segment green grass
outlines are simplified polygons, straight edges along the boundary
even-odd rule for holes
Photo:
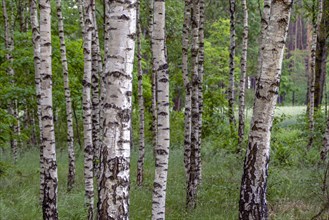
[[[270,219],[281,220],[295,219],[299,220],[310,219],[322,208],[324,200],[321,190],[321,181],[323,169],[316,166],[319,159],[319,145],[306,153],[305,148],[306,142],[299,127],[286,125],[295,125],[297,121],[297,116],[306,110],[302,107],[279,107],[276,111],[276,116],[286,115],[273,131],[272,140],[272,148],[268,184],[268,205],[270,213]],[[243,163],[243,157],[232,154],[234,146],[227,146],[224,151],[221,141],[204,139],[202,154],[203,164],[202,171],[203,177],[202,184],[199,190],[198,205],[194,211],[186,211],[185,206],[186,191],[182,148],[171,149],[169,165],[166,210],[166,219],[173,220],[232,220],[238,218],[238,209],[239,193]],[[0,220],[21,220],[42,219],[41,209],[39,205],[39,153],[37,149],[27,149],[20,157],[16,165],[11,164],[9,150],[0,155],[0,171],[4,170],[6,175],[0,175]],[[57,151],[59,180],[58,201],[59,215],[60,219],[71,220],[86,219],[86,212],[84,208],[83,155],[81,151],[77,151],[77,175],[75,187],[71,193],[66,193],[67,159],[66,151]],[[152,196],[154,172],[154,162],[151,147],[147,146],[146,152],[144,182],[142,187],[136,187],[137,151],[137,144],[132,151],[131,172],[130,219],[135,220],[151,219]],[[329,219],[329,213],[321,217]]]
[[[216,154],[207,153],[203,154],[203,182],[200,188],[198,206],[194,211],[188,213],[185,209],[185,182],[182,151],[174,148],[171,152],[168,177],[167,204],[166,211],[167,219],[213,219],[224,220],[237,219],[239,193],[242,165],[242,158],[238,158],[233,154],[222,151]],[[314,188],[317,180],[314,176],[314,167],[288,167],[270,166],[270,173],[268,185],[268,196],[271,219],[309,219],[316,214],[320,207],[319,198],[315,196],[316,187]],[[26,219],[41,219],[41,211],[38,205],[39,191],[38,150],[28,150],[20,159],[17,165],[13,165],[7,170],[8,174],[0,179],[1,189],[0,194],[1,198],[0,207],[1,219],[5,220]],[[77,173],[77,183],[74,190],[70,193],[66,193],[66,175],[67,161],[65,153],[58,153],[59,186],[58,203],[60,219],[85,219],[83,180],[82,160],[81,155],[77,161],[78,166]],[[131,189],[130,213],[131,219],[142,220],[151,218],[151,206],[154,165],[151,153],[146,154],[145,184],[141,187],[137,187],[135,183],[136,169],[136,160],[137,152],[134,151],[131,166],[131,174],[132,178]],[[3,154],[2,159],[6,159]]]

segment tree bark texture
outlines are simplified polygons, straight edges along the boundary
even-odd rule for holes
[[[87,210],[89,220],[93,220],[94,200],[93,172],[93,156],[92,129],[92,115],[91,92],[91,83],[92,61],[92,35],[94,27],[93,17],[92,12],[92,8],[93,0],[84,0],[84,31],[83,35],[84,47],[84,66],[83,89],[83,117],[84,139],[84,167],[85,189],[85,199]]]
[[[198,138],[199,138],[198,142],[199,148],[198,162],[199,170],[197,174],[199,183],[197,184],[200,184],[202,180],[202,171],[201,150],[202,130],[202,123],[203,103],[203,85],[204,65],[204,27],[205,7],[205,0],[201,0],[199,1],[200,7],[200,13],[199,34],[199,39],[198,70],[199,79],[198,90],[198,94],[199,114],[199,122],[198,128],[199,134]]]
[[[100,56],[100,51],[98,34],[98,30],[96,16],[96,9],[95,2],[92,2],[92,12],[94,24],[94,30],[92,34],[92,72],[91,76],[92,108],[92,131],[93,153],[94,175],[98,180],[99,176],[99,165],[100,143],[100,100],[99,91],[100,87],[99,82],[100,75],[102,68],[102,64]]]
[[[57,202],[58,177],[57,172],[55,137],[54,129],[52,101],[52,62],[51,57],[52,53],[51,40],[51,10],[50,1],[46,0],[40,0],[39,4],[40,12],[40,55],[41,61],[40,65],[41,89],[40,93],[41,95],[40,105],[41,103],[42,127],[43,162],[44,164],[44,182],[43,215],[43,219],[58,219]]]
[[[247,2],[246,0],[242,0],[243,16],[243,32],[242,47],[241,62],[240,60],[241,66],[240,84],[239,95],[239,117],[238,138],[238,151],[241,151],[244,138],[245,118],[244,112],[245,110],[245,91],[246,87],[247,65],[247,61],[248,39],[249,30],[248,21],[248,11]]]
[[[106,24],[111,24],[111,30],[109,36],[105,43],[108,48],[108,55],[106,62],[104,75],[105,79],[106,94],[103,107],[104,115],[103,142],[101,151],[100,176],[99,182],[98,219],[129,219],[129,198],[130,176],[130,133],[132,102],[132,75],[134,56],[136,29],[136,0],[125,1],[117,0],[107,0],[105,4],[108,4],[109,13],[106,17]]]
[[[75,161],[74,142],[73,119],[72,112],[71,91],[70,93],[68,66],[67,60],[65,40],[64,29],[64,25],[62,12],[61,5],[61,0],[56,0],[56,5],[58,21],[58,25],[60,42],[61,59],[62,65],[63,76],[65,95],[66,104],[67,136],[68,157],[69,161],[68,169],[67,190],[71,191],[75,182]]]
[[[144,132],[144,108],[143,87],[143,79],[142,58],[142,50],[141,39],[142,35],[141,28],[140,7],[140,0],[137,0],[138,5],[137,6],[137,45],[138,71],[138,94],[139,116],[139,155],[138,159],[137,176],[137,185],[141,186],[143,182],[144,172],[144,159],[145,153]]]
[[[239,209],[239,219],[243,220],[246,219],[268,219],[268,211],[266,199],[267,183],[268,169],[270,146],[271,129],[273,121],[274,110],[276,105],[281,73],[281,69],[285,45],[293,0],[282,0],[280,1],[272,1],[270,17],[264,40],[266,43],[261,50],[262,61],[261,66],[261,72],[256,91],[255,97],[253,114],[248,144],[244,166],[241,185]]]
[[[234,81],[235,61],[234,62],[235,54],[235,50],[236,44],[235,40],[236,36],[235,25],[235,11],[236,5],[235,0],[230,0],[230,47],[229,66],[230,70],[229,74],[229,78],[228,97],[228,114],[230,126],[231,133],[232,137],[235,130],[235,125],[234,106],[235,93],[234,88]]]
[[[322,0],[319,0],[318,5],[319,3],[319,9],[318,14],[316,17],[315,2],[314,0],[313,4],[314,2],[313,9],[314,9],[313,14],[313,30],[311,46],[311,54],[309,76],[309,103],[308,116],[309,122],[308,120],[309,132],[309,139],[307,148],[309,149],[313,146],[314,138],[314,128],[315,124],[314,120],[314,116],[315,98],[314,100],[315,94],[315,88],[316,58],[316,54],[317,36],[319,25],[321,21],[322,15]]]
[[[40,37],[38,15],[37,6],[38,4],[36,0],[31,0],[30,3],[30,16],[32,32],[32,37],[34,52],[34,57],[35,77],[36,93],[37,105],[37,109],[38,123],[40,132],[39,139],[40,147],[39,145],[40,151],[40,202],[42,203],[43,198],[44,178],[43,173],[44,175],[43,155],[42,134],[42,130],[41,109],[40,100],[41,96],[40,91],[41,90],[40,85],[40,64],[41,60],[40,55]]]
[[[191,106],[192,110],[191,117],[191,144],[190,161],[188,182],[187,191],[187,199],[186,204],[188,208],[196,208],[197,190],[198,183],[199,165],[200,148],[199,145],[199,104],[198,100],[199,92],[199,76],[198,69],[199,45],[199,34],[200,12],[200,7],[199,0],[192,0],[193,5],[192,6],[191,20],[192,34],[192,47],[191,51],[192,67],[192,79],[191,81],[192,85]]]
[[[157,142],[155,148],[155,174],[152,203],[152,219],[165,219],[165,207],[166,195],[167,177],[169,154],[170,136],[169,113],[169,79],[168,66],[166,52],[165,27],[165,0],[154,0],[154,16],[152,36],[153,68],[156,74],[157,84]]]
[[[185,166],[186,180],[188,184],[189,172],[190,163],[191,143],[191,85],[188,66],[189,38],[190,35],[191,15],[192,0],[185,0],[184,17],[184,21],[182,35],[182,69],[185,91],[185,100],[184,123],[184,164]]]
[[[329,36],[329,2],[328,0],[324,0],[323,3],[322,17],[320,22],[319,24],[317,36],[316,54],[315,67],[315,84],[314,103],[314,107],[317,109],[321,106],[323,98],[324,91],[324,87],[326,75],[326,68],[328,53],[328,45],[327,40]]]

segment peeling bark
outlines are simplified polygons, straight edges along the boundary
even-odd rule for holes
[[[264,40],[266,43],[262,49],[261,54],[260,77],[258,81],[255,97],[253,114],[249,138],[241,184],[239,210],[239,219],[268,219],[268,211],[266,198],[268,169],[270,147],[271,129],[273,121],[273,117],[277,99],[281,73],[281,69],[285,45],[293,0],[284,0],[280,1],[272,1],[270,17]]]
[[[130,177],[130,134],[132,102],[132,75],[134,56],[136,29],[136,0],[125,1],[117,0],[106,0],[107,9],[109,9],[109,13],[106,17],[106,25],[111,23],[111,30],[108,34],[109,38],[105,40],[105,47],[108,47],[104,76],[104,80],[106,92],[103,109],[104,119],[103,138],[101,152],[100,172],[98,197],[98,219],[104,220],[107,219],[129,219],[129,199]]]

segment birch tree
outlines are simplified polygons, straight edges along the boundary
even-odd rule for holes
[[[235,0],[230,0],[230,45],[229,66],[230,70],[229,74],[229,78],[228,97],[228,114],[230,126],[231,134],[232,136],[235,129],[234,104],[234,95],[235,97],[234,90],[234,80],[235,60],[234,62],[235,54],[235,49],[236,45],[235,40],[236,35],[235,26],[235,9],[236,5]]]
[[[99,163],[100,141],[100,98],[99,94],[100,86],[100,81],[99,79],[102,72],[102,61],[100,53],[99,38],[97,23],[96,14],[96,10],[95,1],[92,4],[92,12],[94,23],[94,30],[92,34],[92,71],[91,78],[92,106],[92,137],[94,157],[93,161],[94,167],[94,176],[99,177]]]
[[[169,118],[169,81],[168,66],[166,54],[165,29],[165,0],[155,0],[154,5],[152,39],[153,67],[154,72],[155,71],[157,82],[157,141],[155,147],[155,174],[152,203],[152,219],[165,219],[165,207],[166,195],[167,177],[169,154],[170,135]]]
[[[321,21],[322,13],[322,0],[318,0],[320,1],[318,2],[319,6],[318,14],[316,17],[315,2],[314,0],[313,3],[313,10],[314,8],[313,15],[313,30],[311,46],[311,54],[309,76],[309,103],[308,114],[309,122],[308,120],[309,132],[309,139],[307,148],[309,149],[313,146],[314,136],[314,128],[315,124],[314,119],[314,110],[315,82],[315,76],[316,70],[315,72],[316,58],[316,52],[317,38],[318,28]]]
[[[41,96],[40,89],[40,64],[41,60],[40,53],[40,35],[37,6],[38,5],[36,0],[31,0],[30,3],[30,16],[32,32],[32,39],[34,51],[34,56],[35,78],[36,93],[37,105],[37,112],[38,122],[40,133],[39,139],[40,147],[39,145],[40,151],[40,202],[42,203],[43,198],[44,178],[43,152],[42,137],[42,129],[41,108],[40,102]]]
[[[266,198],[268,169],[270,147],[271,129],[273,121],[274,110],[276,105],[281,73],[281,69],[284,50],[287,33],[293,0],[285,0],[283,1],[272,1],[271,6],[270,18],[264,39],[266,43],[261,49],[261,67],[260,77],[258,82],[255,96],[253,116],[252,118],[251,127],[242,178],[240,194],[239,215],[239,219],[268,219],[268,211]]]
[[[185,0],[184,17],[184,21],[182,35],[182,69],[185,91],[185,100],[184,123],[184,161],[186,177],[187,183],[188,183],[189,168],[190,164],[191,141],[191,86],[188,65],[189,40],[190,31],[191,15],[191,10],[192,0]]]
[[[192,0],[193,5],[192,6],[193,9],[191,14],[192,36],[192,47],[191,51],[192,63],[192,85],[191,106],[192,110],[191,119],[191,146],[189,172],[187,191],[187,199],[186,204],[188,208],[195,208],[196,204],[199,166],[198,165],[200,153],[199,140],[199,104],[198,100],[199,92],[199,76],[198,69],[199,59],[198,61],[199,53],[199,33],[200,13],[200,9],[199,0]]]
[[[136,0],[124,1],[118,1],[106,0],[105,3],[109,10],[109,16],[106,16],[106,25],[111,23],[111,30],[108,34],[109,38],[105,40],[105,44],[108,49],[104,75],[105,79],[104,81],[106,94],[103,109],[104,117],[103,142],[101,152],[100,177],[99,182],[98,219],[129,219],[129,205],[130,165],[130,133],[132,102],[132,75],[134,56],[136,28]]]
[[[143,182],[144,170],[144,160],[145,152],[144,133],[144,108],[143,87],[143,79],[142,60],[142,56],[141,49],[142,51],[141,38],[142,35],[141,30],[140,5],[140,0],[137,0],[137,45],[138,71],[138,94],[139,116],[139,155],[138,159],[137,178],[137,185],[141,186]]]
[[[57,204],[57,198],[58,180],[57,169],[56,152],[55,139],[52,102],[52,62],[51,57],[52,53],[51,38],[51,8],[50,1],[46,0],[40,0],[39,4],[40,12],[40,56],[41,60],[40,67],[40,74],[41,80],[40,88],[41,100],[40,100],[42,120],[42,137],[43,153],[44,175],[44,184],[43,213],[43,219],[58,219]]]
[[[92,8],[93,0],[84,0],[84,30],[83,34],[84,50],[84,66],[83,89],[83,117],[84,139],[84,167],[85,189],[85,200],[87,208],[88,219],[93,220],[94,200],[93,174],[93,154],[92,131],[92,124],[91,93],[91,79],[92,57],[92,45],[91,47],[93,29],[94,29],[93,21]]]
[[[238,141],[239,149],[237,150],[241,151],[244,138],[245,116],[244,117],[245,105],[245,92],[247,65],[247,61],[248,39],[248,34],[249,30],[248,23],[248,13],[247,2],[246,0],[242,0],[243,16],[243,32],[242,47],[241,64],[241,68],[239,98],[239,118],[238,137]]]
[[[62,67],[64,84],[65,96],[66,103],[67,137],[68,154],[69,162],[68,171],[67,190],[69,191],[72,189],[75,182],[75,164],[74,141],[73,123],[72,110],[71,95],[69,83],[68,68],[65,40],[64,27],[63,17],[62,13],[61,4],[61,0],[56,0],[56,5],[58,21],[58,26],[60,42],[60,47]]]

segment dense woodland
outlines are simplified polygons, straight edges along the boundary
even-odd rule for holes
[[[329,140],[328,93],[329,0],[158,0],[2,0],[0,34],[0,219],[166,219],[329,219]]]

